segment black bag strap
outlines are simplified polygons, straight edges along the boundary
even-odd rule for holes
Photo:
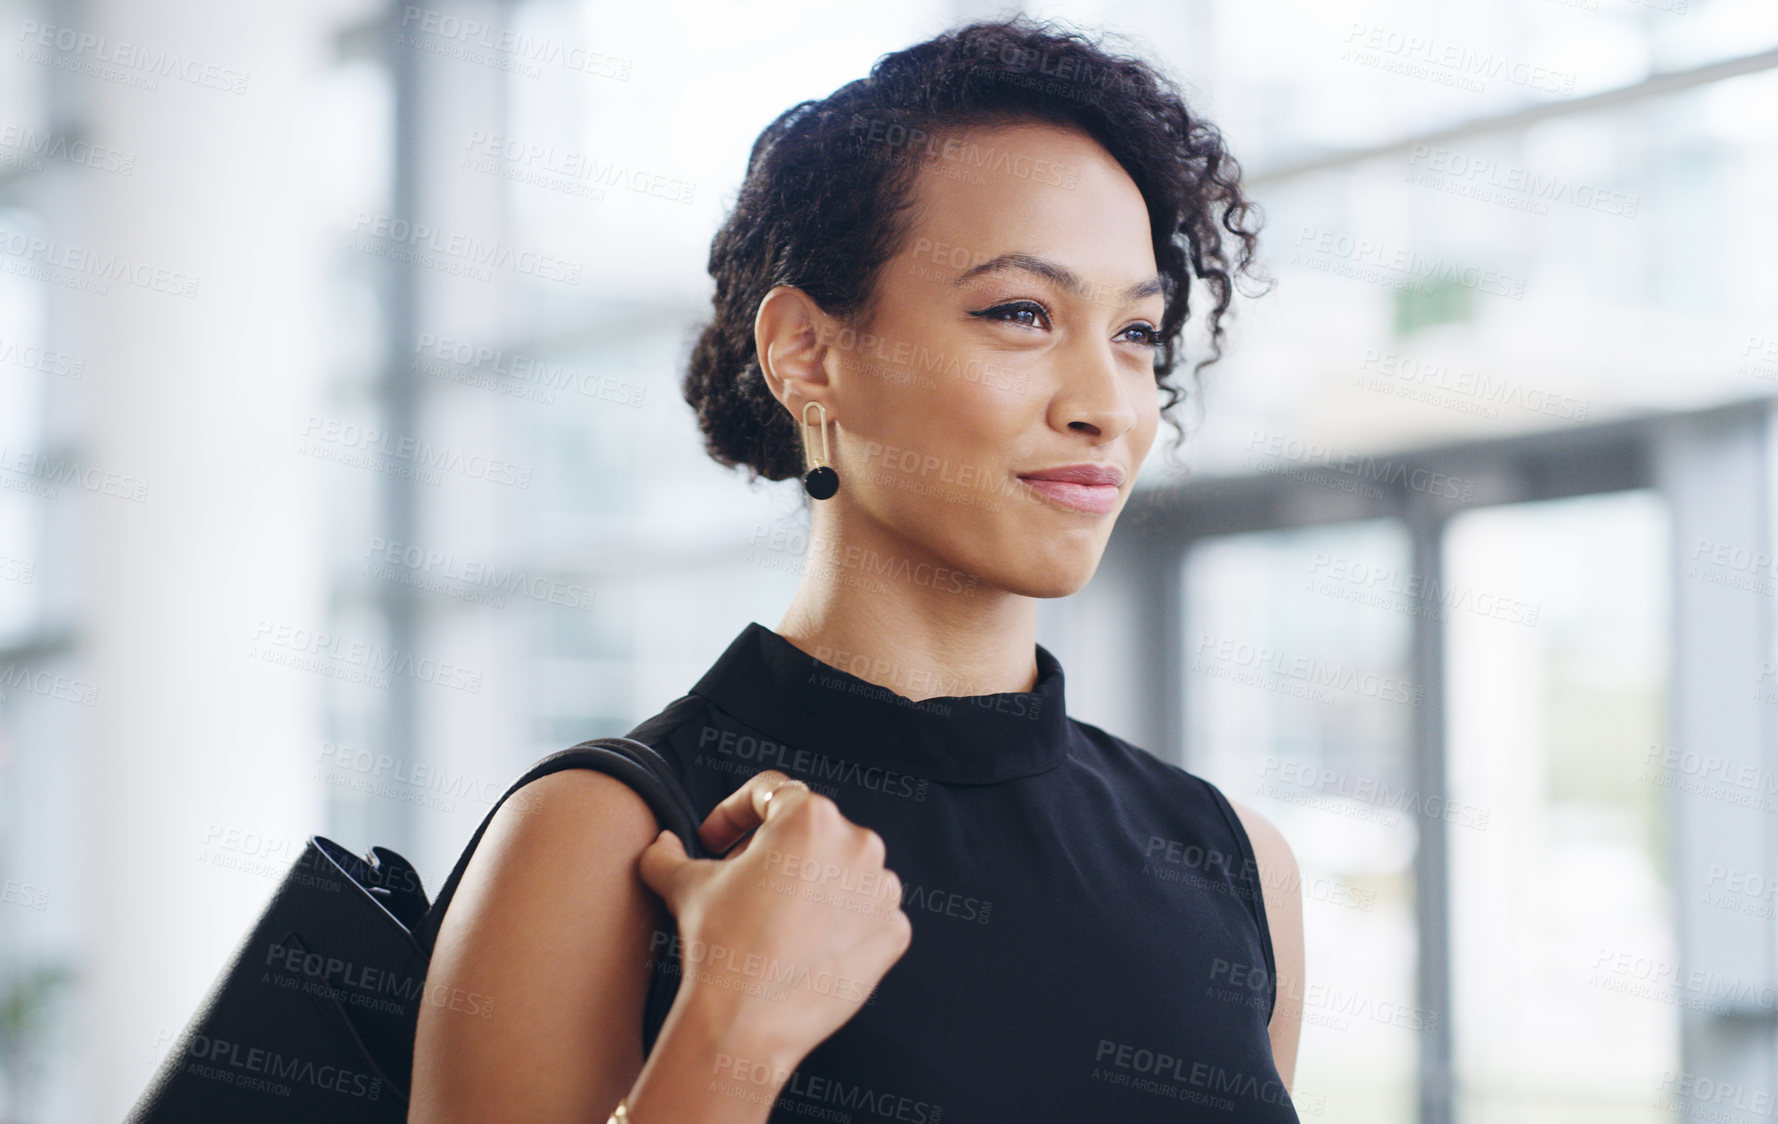
[[[664,757],[648,744],[625,736],[591,740],[553,754],[534,764],[495,802],[469,841],[429,909],[414,930],[414,938],[430,957],[445,913],[474,852],[497,811],[519,789],[537,779],[570,768],[594,769],[614,776],[641,795],[654,812],[659,823],[679,836],[690,858],[709,858],[696,833],[700,822],[691,798]]]

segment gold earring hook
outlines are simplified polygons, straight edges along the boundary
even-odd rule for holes
[[[802,409],[803,424],[807,426],[811,424],[808,417],[808,411],[811,406],[818,407],[821,412],[821,419],[818,423],[822,441],[822,464],[832,464],[827,432],[826,410],[824,404],[814,399],[809,399]]]

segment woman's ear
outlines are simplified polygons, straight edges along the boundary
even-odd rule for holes
[[[829,381],[825,361],[835,328],[834,321],[806,294],[794,286],[780,285],[768,292],[759,305],[754,325],[756,350],[764,377],[773,396],[795,415],[802,403],[810,399],[825,401]]]

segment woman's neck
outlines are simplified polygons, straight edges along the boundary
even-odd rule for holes
[[[799,588],[775,631],[812,657],[915,701],[942,696],[966,696],[1032,690],[1036,680],[1035,643],[1036,599],[994,587],[863,520],[854,520],[842,531],[836,518],[816,518]]]

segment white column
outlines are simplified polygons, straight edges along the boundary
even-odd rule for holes
[[[90,891],[80,1030],[87,1120],[119,1120],[275,887],[276,877],[215,864],[268,858],[281,869],[321,823],[322,803],[314,772],[324,679],[247,656],[262,622],[307,627],[324,623],[325,473],[296,452],[303,422],[323,407],[325,241],[315,228],[307,144],[328,139],[311,127],[313,79],[327,61],[329,4],[243,5],[211,0],[98,0],[80,14],[83,30],[140,47],[145,66],[167,51],[189,64],[198,81],[161,73],[142,85],[86,76],[69,79],[91,139],[138,154],[133,176],[95,176],[68,242],[199,279],[193,299],[123,282],[86,297],[74,328],[92,366],[80,437],[88,461],[149,480],[145,503],[91,503],[86,527],[83,650],[103,691],[92,730],[85,881]],[[204,67],[226,72],[247,76],[244,94],[203,84]],[[124,64],[109,71],[141,76],[145,69]]]
[[[1677,787],[1670,793],[1673,822],[1673,884],[1679,928],[1679,975],[1672,990],[1708,1009],[1682,1009],[1683,1065],[1688,1075],[1760,1094],[1778,1088],[1778,1039],[1768,998],[1778,978],[1771,918],[1711,906],[1711,867],[1729,868],[1766,887],[1778,873],[1769,796],[1737,784],[1734,778],[1770,778],[1778,768],[1772,741],[1771,693],[1772,617],[1769,598],[1710,579],[1725,571],[1712,563],[1717,543],[1749,554],[1771,550],[1769,418],[1741,410],[1674,420],[1658,443],[1657,477],[1671,509],[1674,555],[1674,646],[1671,745],[1678,753],[1720,760],[1704,776],[1684,767],[1672,770]],[[1711,981],[1730,981],[1731,992],[1745,985],[1757,999],[1737,1011],[1719,996]],[[1769,582],[1769,564],[1752,576]],[[1747,804],[1722,797],[1754,796]],[[1680,1096],[1697,1108],[1709,1102]]]

